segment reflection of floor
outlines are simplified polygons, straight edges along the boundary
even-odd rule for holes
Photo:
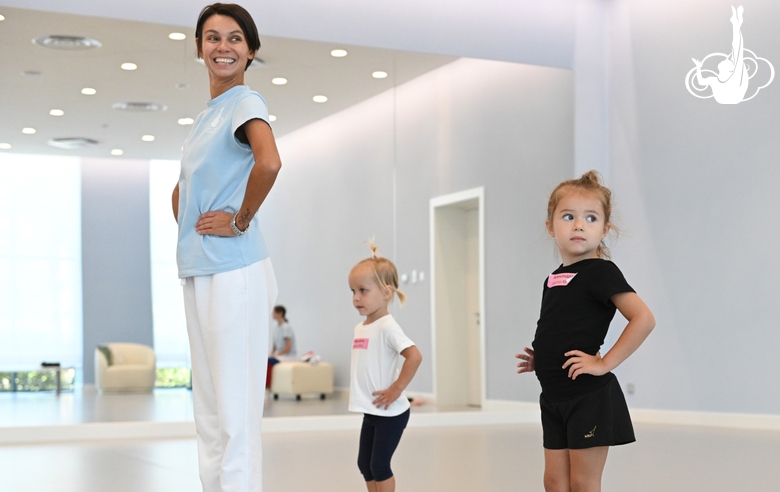
[[[54,392],[32,393],[0,393],[0,427],[58,425],[104,422],[180,422],[193,420],[191,392],[184,389],[162,389],[150,394],[98,394],[91,386],[84,389],[55,396]],[[322,416],[329,415],[348,415],[348,397],[346,391],[339,391],[321,401],[317,396],[304,396],[300,402],[290,397],[280,396],[278,400],[266,397],[264,417]],[[415,412],[434,412],[439,409],[429,403],[414,407]],[[475,411],[465,407],[448,409],[446,411]]]
[[[737,431],[700,427],[645,425],[637,425],[638,443],[611,449],[603,479],[604,491],[667,492],[778,491],[780,470],[777,466],[777,450],[780,446],[780,431]],[[197,474],[196,445],[194,439],[160,439],[0,446],[0,490],[15,492],[196,492],[201,490]],[[408,428],[392,462],[400,492],[469,492],[542,491],[543,459],[539,424]],[[365,490],[355,464],[358,434],[356,430],[264,434],[264,491],[269,492],[360,492]]]

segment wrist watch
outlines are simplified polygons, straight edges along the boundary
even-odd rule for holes
[[[243,231],[238,228],[236,224],[236,220],[238,213],[237,211],[232,218],[230,222],[230,227],[236,236],[241,236],[245,234],[248,230],[249,229],[249,225],[247,225],[246,229],[243,230]]]

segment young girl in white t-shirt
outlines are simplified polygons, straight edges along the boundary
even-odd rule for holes
[[[391,459],[409,419],[410,402],[402,395],[404,390],[413,378],[422,360],[420,352],[388,312],[388,305],[397,293],[401,303],[405,302],[405,296],[398,288],[398,274],[393,262],[376,255],[377,247],[371,243],[372,256],[361,261],[353,267],[349,275],[349,283],[354,306],[366,319],[355,327],[352,351],[349,411],[364,413],[358,459],[358,467],[365,480],[368,492],[390,492],[395,490],[395,479],[390,466]],[[403,358],[403,363],[399,372],[399,365]]]

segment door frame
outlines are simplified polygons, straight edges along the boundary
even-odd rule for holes
[[[430,300],[431,318],[433,392],[438,401],[437,379],[438,377],[437,346],[436,285],[437,284],[435,251],[436,245],[436,212],[438,208],[450,206],[476,199],[478,210],[478,279],[480,320],[479,327],[480,353],[479,374],[481,398],[480,404],[484,409],[486,400],[486,375],[485,338],[487,322],[485,307],[485,194],[484,187],[478,187],[437,197],[430,198],[429,215],[429,231],[431,286]]]

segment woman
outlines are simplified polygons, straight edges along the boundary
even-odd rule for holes
[[[179,230],[177,252],[179,276],[182,280],[192,360],[193,403],[197,435],[200,475],[204,491],[260,491],[262,487],[262,461],[260,431],[263,408],[269,321],[277,290],[273,270],[255,214],[272,188],[281,164],[263,98],[244,85],[244,72],[255,56],[260,44],[255,24],[248,12],[238,5],[217,3],[202,9],[196,27],[197,54],[204,60],[209,76],[211,100],[196,120],[184,147],[180,179],[173,192],[172,203]]]
[[[271,359],[277,360],[276,362],[288,360],[297,360],[297,351],[295,334],[286,317],[286,308],[281,305],[276,305],[273,310],[273,318],[277,324],[272,331],[271,339],[272,343]]]

